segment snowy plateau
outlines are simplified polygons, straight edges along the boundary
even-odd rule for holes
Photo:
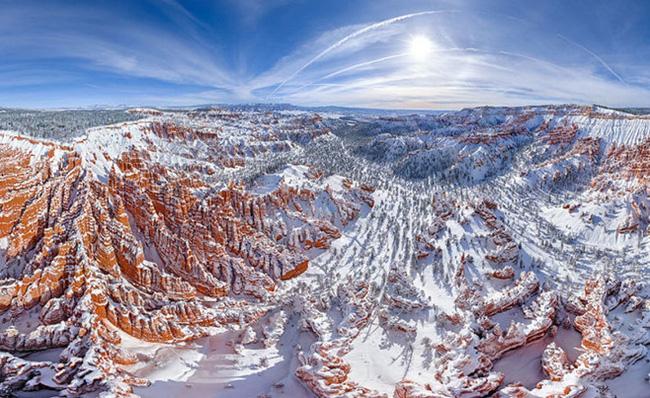
[[[271,105],[209,107],[191,110],[140,109],[34,114],[3,113],[3,120],[13,121],[0,132],[0,397],[320,397],[374,398],[511,397],[650,398],[650,288],[647,284],[650,249],[650,117],[593,106],[488,107],[433,114],[374,113],[340,109],[314,110]],[[57,134],[47,130],[49,118],[57,117]]]

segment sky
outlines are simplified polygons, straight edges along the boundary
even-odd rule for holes
[[[517,105],[559,103],[600,104],[610,106],[650,106],[650,1],[497,0],[324,0],[237,0],[203,1],[160,0],[62,1],[0,0],[0,106],[40,108],[107,106],[184,106],[224,103],[289,103],[308,106],[338,105],[356,107],[418,109],[454,109],[486,105]]]

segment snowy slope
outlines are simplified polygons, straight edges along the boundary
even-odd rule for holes
[[[432,115],[377,116],[227,108],[166,112],[150,109],[132,109],[143,119],[94,128],[68,145],[0,132],[0,290],[0,374],[3,391],[69,396],[100,393],[109,396],[176,397],[519,397],[643,397],[648,389],[650,329],[650,291],[647,286],[650,216],[650,119],[597,107],[559,106],[510,108],[486,107]]]

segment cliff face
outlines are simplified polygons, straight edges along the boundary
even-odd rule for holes
[[[251,305],[270,300],[280,282],[299,276],[309,268],[309,251],[325,249],[341,235],[340,229],[356,219],[371,200],[369,192],[351,185],[332,188],[323,176],[310,178],[307,167],[290,167],[290,182],[280,172],[260,191],[235,180],[214,189],[210,184],[211,167],[231,168],[243,164],[244,157],[255,157],[257,152],[246,153],[246,148],[233,149],[229,155],[216,134],[168,122],[138,122],[110,132],[125,145],[115,149],[105,137],[92,134],[72,147],[5,135],[0,146],[0,253],[3,257],[0,315],[20,326],[5,328],[0,336],[0,348],[7,352],[2,363],[3,385],[12,390],[46,387],[77,395],[103,388],[118,396],[131,394],[131,385],[144,385],[149,382],[130,376],[123,368],[141,360],[121,348],[122,333],[153,343],[176,343],[206,336],[209,329],[257,319],[264,315],[263,306]],[[23,361],[11,355],[53,348],[63,348],[59,363]],[[294,143],[268,138],[255,144],[258,151],[285,151]],[[189,156],[189,146],[200,142],[205,146],[199,156],[212,160],[208,168]],[[238,296],[238,304],[227,307],[209,301]],[[161,162],[169,159],[166,147],[178,158],[181,151],[186,162]],[[307,130],[308,140],[324,133]]]

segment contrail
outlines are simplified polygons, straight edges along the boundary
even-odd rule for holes
[[[615,77],[624,84],[627,84],[623,78],[618,74],[599,56],[595,53],[584,46],[576,42],[571,40],[560,34],[558,34],[559,37],[569,43],[580,48],[592,56]]]
[[[315,56],[278,85],[271,94],[272,96],[289,81],[302,71],[332,51],[338,48],[348,41],[371,31],[382,28],[389,25],[419,16],[453,12],[455,11],[421,11],[423,12],[411,13],[395,17],[371,24],[344,37],[327,48]]]
[[[507,51],[499,51],[492,54],[499,54],[508,56],[520,58],[532,61],[539,64],[549,66],[559,70],[568,71],[569,69],[567,68],[549,61],[544,60],[534,57],[518,53]],[[491,52],[484,51],[478,50],[473,50],[477,52],[482,52],[490,54]]]
[[[404,57],[409,55],[409,53],[402,53],[387,56],[359,63],[351,65],[322,76],[297,88],[294,92],[298,92],[307,87],[314,86],[345,86],[340,84],[319,84],[317,82],[331,78],[347,72],[367,66],[372,65],[394,59]],[[533,57],[517,53],[505,51],[491,51],[483,50],[471,47],[455,47],[444,49],[436,49],[434,53],[445,53],[464,52],[488,55],[502,55],[510,57],[515,57],[525,59],[540,64],[549,66],[559,70],[568,71],[565,67]],[[495,68],[498,66],[491,64],[484,64]],[[503,70],[512,71],[512,69],[501,67]]]
[[[409,55],[411,53],[401,53],[387,56],[359,63],[340,69],[318,78],[311,83],[306,84],[300,87],[298,90],[308,86],[315,85],[315,83],[319,81],[328,79],[353,70],[398,58],[401,58]],[[472,48],[450,48],[446,49],[436,49],[433,53],[441,53],[460,52],[464,51],[471,52],[479,52],[488,53],[488,52],[479,50]]]
[[[310,83],[305,84],[296,89],[296,92],[310,86],[320,86],[317,82],[331,78],[350,71],[391,60],[407,56],[411,53],[400,53],[379,58],[355,64],[343,68],[330,73],[318,78]],[[469,48],[458,48],[438,49],[434,51],[436,53],[464,52],[462,51],[491,54],[489,52],[467,47]],[[501,52],[504,54],[522,56],[517,54]],[[533,60],[537,61],[539,60],[535,59]]]
[[[389,60],[406,56],[409,53],[400,54],[392,55],[368,61],[352,65],[338,70],[330,73],[315,80],[311,83],[306,84],[298,88],[297,91],[309,86],[317,85],[316,82],[330,78],[341,74],[350,71],[360,68]]]
[[[389,60],[406,56],[408,53],[399,54],[387,56],[373,60],[364,62],[349,66],[344,68],[328,74],[317,80],[322,80],[330,78],[341,74],[346,72],[360,68],[378,63],[384,62]]]

